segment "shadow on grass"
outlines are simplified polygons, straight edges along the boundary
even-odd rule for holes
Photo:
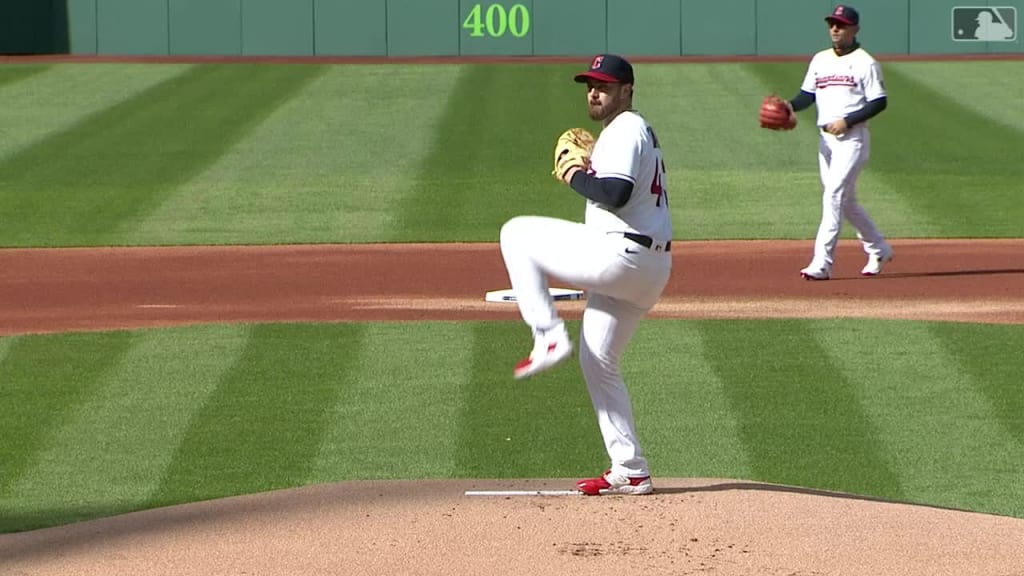
[[[60,554],[89,548],[99,543],[137,538],[141,535],[171,533],[217,520],[246,518],[256,512],[273,510],[276,506],[249,502],[245,506],[234,501],[215,509],[205,506],[188,506],[172,505],[161,512],[156,512],[162,507],[130,509],[102,506],[41,510],[16,516],[3,516],[4,524],[9,533],[0,533],[0,574],[6,574],[4,567],[6,562],[50,558]],[[80,524],[88,521],[99,521],[103,523],[100,529],[84,529]]]

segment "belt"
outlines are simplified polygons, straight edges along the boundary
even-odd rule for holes
[[[663,246],[659,243],[657,243],[649,236],[624,231],[623,236],[628,239],[649,249],[653,246],[656,251],[670,252],[671,248],[671,241],[665,242]]]

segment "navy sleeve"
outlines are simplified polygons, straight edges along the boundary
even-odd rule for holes
[[[845,119],[848,127],[865,121],[875,116],[887,107],[887,97],[883,97],[867,102],[865,106],[858,110],[848,115]]]
[[[791,105],[794,111],[801,111],[811,106],[815,101],[815,94],[801,90],[790,102]]]
[[[579,170],[573,176],[570,182],[571,188],[581,195],[593,201],[617,208],[625,205],[631,196],[634,184],[627,180],[613,177],[601,178],[588,174],[583,170]]]

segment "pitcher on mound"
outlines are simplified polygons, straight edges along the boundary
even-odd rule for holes
[[[662,154],[655,131],[633,107],[634,75],[631,64],[618,55],[606,54],[595,56],[588,70],[574,76],[577,83],[585,84],[589,117],[604,126],[596,140],[585,129],[568,129],[556,142],[553,175],[587,200],[583,223],[538,216],[518,216],[505,223],[500,232],[501,250],[522,317],[533,333],[534,344],[529,356],[514,367],[514,378],[527,378],[554,366],[573,353],[573,344],[548,290],[548,276],[583,288],[588,294],[578,341],[578,357],[610,462],[604,475],[579,481],[576,487],[585,494],[646,494],[653,491],[649,468],[638,441],[631,403],[620,369],[620,359],[643,317],[656,304],[670,276],[672,228]]]

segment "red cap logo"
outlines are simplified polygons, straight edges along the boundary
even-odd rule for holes
[[[843,15],[844,11],[844,7],[840,5],[835,8],[834,15],[841,16]]]
[[[593,61],[591,68],[592,69],[599,69],[601,65],[603,62],[604,57],[602,56],[596,56]]]

